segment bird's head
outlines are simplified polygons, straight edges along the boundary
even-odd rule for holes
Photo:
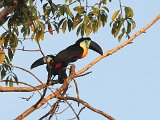
[[[102,49],[96,42],[92,41],[90,37],[83,37],[85,38],[81,38],[75,43],[81,46],[82,47],[86,46],[85,47],[87,48],[97,52],[98,53],[102,55],[103,55],[103,50]]]
[[[31,65],[31,69],[35,68],[35,67],[49,63],[53,60],[55,56],[51,55],[47,55],[45,59],[45,57],[43,57],[37,60]]]

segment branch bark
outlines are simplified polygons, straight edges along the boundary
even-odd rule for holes
[[[0,86],[0,92],[29,92],[41,90],[47,87],[48,86],[56,84],[60,83],[59,82],[58,80],[56,81],[57,80],[53,81],[50,81],[48,85],[47,84],[43,84],[38,86],[32,87],[6,87]]]

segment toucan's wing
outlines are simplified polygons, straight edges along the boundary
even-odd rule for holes
[[[75,62],[83,53],[83,48],[80,47],[74,44],[75,45],[72,45],[65,49],[59,52],[55,57],[54,61],[56,62],[60,62],[67,63],[67,64],[71,62]]]

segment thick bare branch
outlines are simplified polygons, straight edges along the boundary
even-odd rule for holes
[[[0,92],[29,92],[36,91],[46,88],[46,87],[52,85],[57,84],[60,82],[57,80],[53,81],[50,81],[48,85],[44,84],[38,86],[32,87],[6,87],[0,86]]]

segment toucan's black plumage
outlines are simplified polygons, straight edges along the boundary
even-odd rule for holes
[[[91,49],[102,55],[103,53],[102,49],[101,48],[98,44],[93,41],[92,41],[90,37],[86,37],[84,38],[80,38],[80,39],[76,41],[76,43],[59,52],[56,56],[51,55],[47,55],[46,58],[43,57],[34,62],[31,66],[31,69],[40,65],[42,65],[48,63],[52,66],[52,70],[51,72],[53,76],[58,75],[59,79],[61,79],[61,80],[63,84],[63,80],[67,77],[66,73],[66,69],[65,69],[68,65],[69,63],[74,62],[84,57],[88,54],[88,49]],[[48,71],[48,67],[47,65],[47,69]]]

